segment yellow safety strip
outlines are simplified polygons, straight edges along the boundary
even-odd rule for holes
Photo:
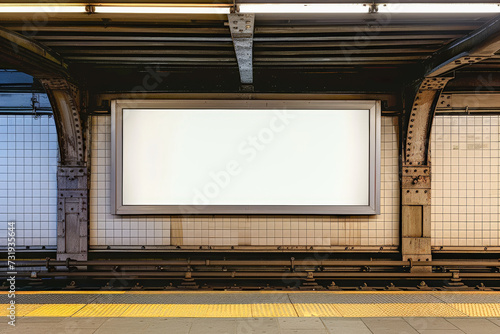
[[[72,317],[121,317],[124,312],[132,305],[130,304],[88,304],[73,314]]]
[[[440,303],[387,303],[385,304],[381,303],[376,305],[386,314],[386,317],[465,317],[466,315],[448,304]]]
[[[275,304],[22,304],[16,305],[15,311],[17,317],[155,317],[194,317],[198,318],[213,317],[236,317],[240,318],[255,317],[500,317],[500,304],[486,303],[477,304],[461,303],[448,304],[444,303],[389,303],[367,304],[340,304],[318,303],[277,303]],[[7,316],[10,311],[5,303],[0,310],[0,316]]]
[[[500,317],[500,304],[494,303],[496,304],[490,303],[475,304],[469,303],[455,303],[453,304],[448,304],[451,306],[462,312],[467,316],[482,317]]]
[[[296,317],[298,316],[293,304],[252,304],[252,312],[255,317]]]
[[[25,315],[29,317],[68,317],[72,316],[79,310],[86,306],[86,304],[44,304]]]
[[[306,303],[302,304],[294,304],[298,317],[340,317],[342,316],[334,304],[321,303],[321,304]]]

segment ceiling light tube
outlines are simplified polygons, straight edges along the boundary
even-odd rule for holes
[[[9,3],[5,4],[0,4],[0,13],[86,13],[86,5],[72,4],[50,3],[31,4],[31,3],[21,4],[17,3]]]
[[[96,5],[93,13],[120,14],[230,14],[230,6],[226,5],[216,6],[218,5],[190,5],[186,6],[180,5],[169,5],[133,6],[111,5]]]
[[[412,14],[425,13],[454,14],[459,13],[500,13],[500,4],[496,3],[390,3],[386,4],[378,4],[378,13],[408,13]]]
[[[237,7],[240,13],[368,13],[370,8],[370,4],[356,3],[245,3],[237,5]]]

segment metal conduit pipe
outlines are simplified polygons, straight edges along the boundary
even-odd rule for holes
[[[180,279],[186,277],[186,272],[163,272],[159,271],[153,272],[147,272],[143,271],[137,272],[37,272],[36,275],[27,272],[16,274],[20,277],[43,278],[70,277],[103,278],[125,279],[150,278],[167,278]],[[440,280],[453,278],[454,273],[450,272],[418,273],[409,273],[393,272],[389,273],[373,272],[314,272],[314,278],[321,279],[334,279],[343,278],[347,279],[364,278],[387,279],[415,279],[419,278]],[[229,271],[227,272],[189,272],[190,278],[229,278],[246,279],[250,278],[261,279],[278,279],[289,278],[308,279],[308,272],[290,272],[286,273],[272,272],[241,272]],[[500,279],[500,273],[460,273],[460,278]]]
[[[466,261],[445,261],[441,260],[437,261],[370,261],[342,260],[290,260],[286,261],[282,260],[253,261],[249,260],[158,260],[147,261],[111,260],[101,260],[79,261],[74,260],[64,261],[57,261],[48,259],[45,261],[20,261],[16,263],[16,267],[53,267],[64,266],[68,267],[85,266],[166,266],[319,266],[342,267],[396,267],[429,266],[437,267],[446,266],[477,267],[500,267],[500,261],[483,261],[474,261],[470,260]],[[0,268],[4,268],[8,266],[3,263]]]

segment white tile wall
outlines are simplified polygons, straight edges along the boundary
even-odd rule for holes
[[[161,217],[147,216],[117,216],[111,214],[110,200],[111,192],[110,182],[111,168],[111,147],[110,126],[111,118],[107,115],[92,118],[91,136],[92,140],[91,149],[91,177],[90,206],[89,210],[90,218],[90,236],[89,245],[105,245],[109,246],[124,245],[137,245],[141,246],[164,245],[170,245],[170,216]]]
[[[110,135],[110,116],[97,116],[92,118],[91,181],[90,204],[90,246],[134,245],[140,246],[195,245],[261,246],[284,245],[333,246],[337,245],[382,246],[390,246],[397,245],[399,241],[399,197],[397,131],[394,117],[382,117],[382,135],[381,216],[354,216],[350,217],[332,216],[244,216],[159,216],[155,217],[141,216],[118,216],[110,214],[110,152],[111,148]]]
[[[39,116],[35,118],[30,115],[0,115],[0,247],[7,245],[7,222],[16,221],[16,246],[56,246],[57,200],[57,181],[58,147],[56,128],[53,119],[46,116]]]
[[[500,116],[437,116],[434,121],[431,140],[432,178],[432,246],[500,246],[500,232],[499,195],[500,183],[499,176],[500,154],[499,141],[500,125]]]

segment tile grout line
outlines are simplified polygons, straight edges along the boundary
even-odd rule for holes
[[[359,318],[368,330],[373,334],[375,334],[368,325],[368,323],[367,325],[363,319],[363,317],[359,317]]]
[[[491,321],[492,320],[488,317],[486,318],[485,316],[485,319],[497,326],[500,327],[500,324],[496,324],[495,322]]]

